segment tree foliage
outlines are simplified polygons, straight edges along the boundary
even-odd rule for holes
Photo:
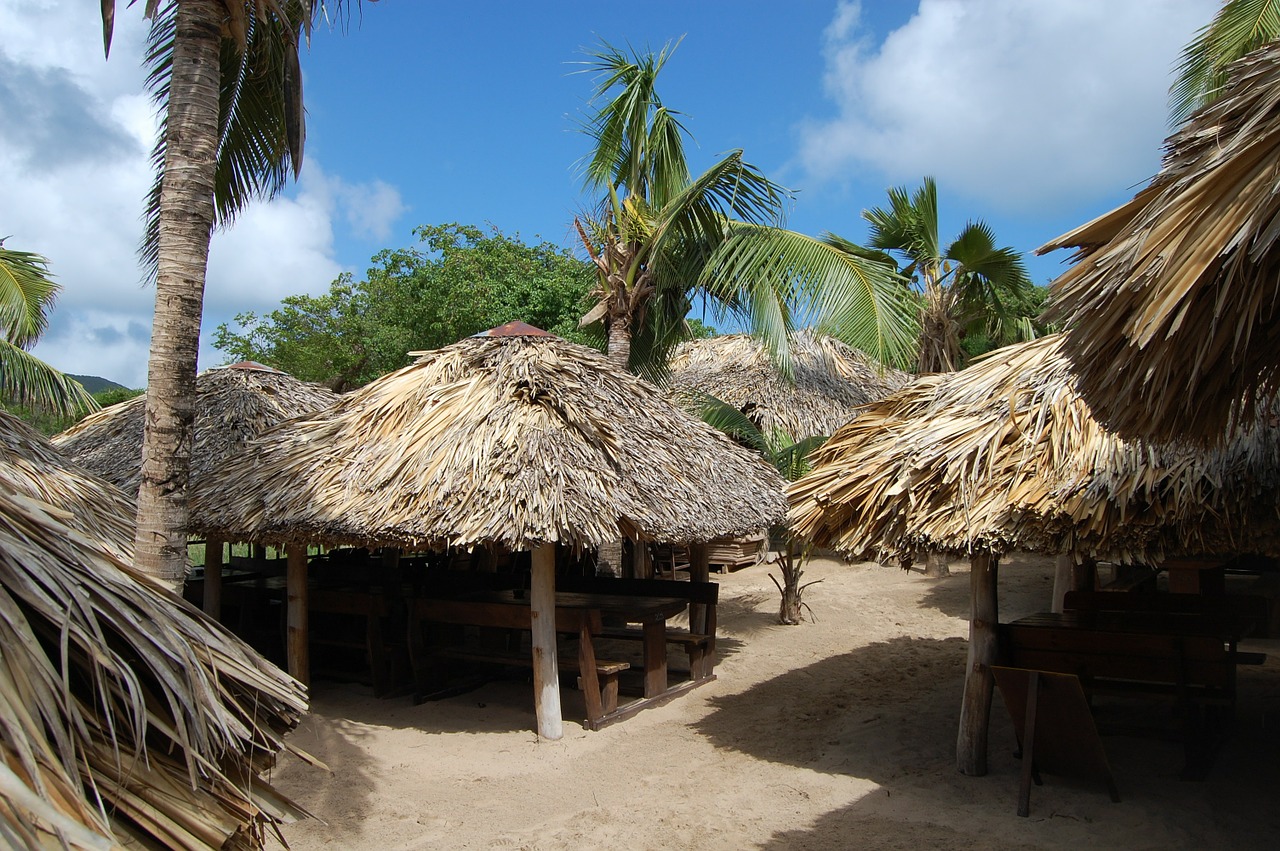
[[[220,324],[214,336],[214,345],[235,360],[254,360],[279,368],[302,380],[321,382],[341,392],[408,364],[410,351],[437,348],[516,319],[581,343],[598,346],[600,342],[576,328],[594,278],[591,267],[549,242],[529,245],[492,227],[487,233],[477,226],[451,223],[416,227],[419,245],[405,249],[387,249],[375,255],[363,281],[342,274],[322,296],[296,295],[285,298],[279,308],[261,317],[249,312],[237,316],[238,332]]]
[[[1195,38],[1186,46],[1180,59],[1175,80],[1170,90],[1170,119],[1173,124],[1180,124],[1196,109],[1215,100],[1227,81],[1227,66],[1244,55],[1280,37],[1280,4],[1273,0],[1227,0],[1212,21],[1197,32]]]
[[[782,227],[792,194],[745,160],[741,151],[731,151],[696,177],[690,172],[683,144],[687,133],[678,114],[660,99],[655,81],[675,50],[670,44],[656,54],[624,52],[604,42],[585,64],[594,77],[593,110],[583,128],[595,144],[585,161],[586,186],[602,194],[595,209],[577,218],[578,234],[597,272],[594,305],[581,321],[602,324],[607,334],[609,357],[621,366],[644,369],[646,362],[689,333],[683,322],[692,301],[703,300],[720,316],[734,314],[762,340],[785,372],[790,368],[787,338],[794,328],[810,323],[888,364],[902,361],[915,342],[911,301],[891,263],[849,254]]]

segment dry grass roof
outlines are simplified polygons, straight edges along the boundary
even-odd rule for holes
[[[1213,439],[1222,434],[1242,399],[1247,420],[1257,399],[1274,397],[1280,360],[1280,61],[1280,43],[1272,44],[1239,60],[1220,99],[1196,112],[1168,141],[1161,172],[1127,204],[1041,247],[1039,254],[1062,247],[1078,247],[1073,267],[1052,284],[1052,315],[1068,324],[1065,348],[1083,378],[1082,389],[1102,419],[1129,433],[1167,438],[1182,435]]]
[[[17,493],[37,499],[66,514],[81,530],[112,548],[116,554],[125,558],[133,552],[134,526],[136,510],[133,501],[118,488],[73,463],[53,448],[46,438],[7,412],[0,411],[0,480]]]
[[[1257,426],[1212,449],[1126,440],[1100,426],[1075,388],[1070,360],[1063,354],[1061,337],[1053,336],[999,350],[962,372],[926,376],[876,405],[839,431],[816,454],[814,470],[790,488],[792,528],[804,538],[864,559],[908,554],[918,549],[962,554],[1018,550],[1077,553],[1103,559],[1133,562],[1157,560],[1164,556],[1250,552],[1280,555],[1280,429]]]
[[[177,849],[258,847],[274,825],[306,814],[255,775],[268,758],[283,748],[282,734],[294,726],[306,705],[303,687],[266,662],[234,636],[177,597],[147,583],[109,546],[98,541],[75,516],[19,491],[7,477],[0,477],[0,788],[0,846],[22,849],[152,847]]]
[[[191,488],[195,490],[217,476],[224,461],[240,451],[246,441],[263,431],[287,419],[332,405],[338,395],[318,385],[301,382],[286,373],[248,361],[235,365],[207,370],[197,377],[197,407],[191,465]],[[53,438],[54,445],[62,452],[135,497],[139,486],[145,403],[144,395],[95,413]]]
[[[829,435],[856,415],[858,407],[885,397],[911,380],[911,376],[891,368],[877,365],[864,354],[832,338],[802,332],[793,338],[794,381],[788,381],[775,367],[764,345],[749,335],[727,335],[682,343],[674,350],[670,362],[670,386],[677,402],[683,402],[682,390],[709,394],[742,410],[765,435],[781,428],[796,441],[816,435]]]
[[[193,512],[202,531],[231,539],[399,547],[413,550],[497,544],[518,551],[549,541],[582,548],[624,537],[679,542],[704,540],[759,528],[786,513],[782,479],[772,469],[710,427],[675,408],[653,386],[611,365],[601,353],[541,333],[471,338],[422,355],[418,361],[342,398],[335,406],[266,432],[229,465],[220,481],[196,495]]]

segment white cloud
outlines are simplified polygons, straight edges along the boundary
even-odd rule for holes
[[[808,121],[800,129],[800,162],[815,180],[843,182],[873,168],[891,182],[914,183],[927,173],[967,195],[1009,212],[1069,204],[1101,191],[1112,191],[1147,181],[1157,167],[1160,142],[1167,133],[1167,90],[1180,50],[1217,11],[1217,0],[1187,0],[1032,2],[1025,0],[922,0],[914,17],[878,44],[872,42],[858,3],[841,2],[826,33],[824,88],[838,110],[835,118]]]
[[[100,375],[136,388],[144,385],[155,289],[144,285],[136,257],[144,198],[153,178],[149,155],[157,131],[154,110],[144,88],[145,73],[140,62],[147,28],[140,9],[119,1],[110,61],[103,60],[98,10],[70,0],[0,0],[0,114],[22,114],[25,122],[0,122],[0,174],[8,175],[0,218],[0,237],[9,237],[8,246],[45,254],[63,289],[47,335],[34,352],[55,366],[71,373]],[[271,310],[285,294],[322,292],[343,269],[335,257],[335,224],[362,236],[385,239],[405,208],[396,189],[382,181],[354,184],[325,172],[319,163],[309,158],[299,187],[271,203],[250,205],[230,230],[215,234],[210,252],[200,362],[201,369],[221,363],[223,356],[208,345],[212,329],[238,312]]]

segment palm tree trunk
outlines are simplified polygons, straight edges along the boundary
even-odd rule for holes
[[[185,576],[188,516],[187,491],[195,405],[195,380],[205,278],[210,238],[214,220],[214,183],[218,137],[220,65],[219,61],[221,8],[217,0],[180,0],[177,10],[172,79],[168,102],[166,147],[159,204],[159,247],[155,313],[152,332],[136,538],[138,568],[177,588]]]
[[[626,371],[629,367],[632,336],[629,318],[613,317],[609,323],[607,347],[607,357],[612,364]]]

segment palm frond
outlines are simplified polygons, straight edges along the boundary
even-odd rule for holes
[[[1194,110],[1217,98],[1229,79],[1227,67],[1236,60],[1280,36],[1280,4],[1273,0],[1228,0],[1211,23],[1199,30],[1191,43],[1185,47],[1177,68],[1175,80],[1170,89],[1170,123],[1176,126],[1186,120]]]
[[[47,315],[60,289],[49,274],[47,258],[35,253],[5,248],[0,238],[0,330],[9,343],[24,348],[35,342],[48,327]]]
[[[0,396],[6,401],[32,408],[46,410],[59,416],[72,416],[78,413],[97,411],[100,406],[80,384],[19,347],[0,338]]]

